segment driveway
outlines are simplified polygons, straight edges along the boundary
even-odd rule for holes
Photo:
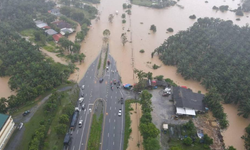
[[[22,113],[14,117],[13,118],[13,119],[17,126],[21,122],[26,123],[30,120],[41,105],[48,100],[51,95],[52,94],[50,94],[45,97],[39,102],[38,102],[36,106],[35,106],[30,109],[30,114],[26,115],[28,116],[23,117]],[[19,145],[22,138],[23,134],[25,130],[25,126],[22,126],[24,127],[20,130],[15,130],[7,144],[4,150],[18,150],[18,145]],[[61,91],[66,91],[72,88],[74,86],[67,86],[59,89],[58,91],[63,92]]]

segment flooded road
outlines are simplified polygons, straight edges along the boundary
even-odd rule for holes
[[[199,91],[206,94],[206,91],[198,82],[190,80],[186,81],[180,75],[176,73],[176,67],[170,66],[165,66],[158,58],[156,54],[152,59],[151,57],[151,52],[156,48],[162,44],[165,39],[181,30],[185,30],[191,26],[196,20],[189,19],[189,16],[194,14],[197,18],[202,17],[209,17],[220,18],[226,20],[232,20],[236,25],[243,26],[250,21],[247,14],[242,17],[237,17],[234,12],[223,12],[211,10],[213,6],[228,5],[230,9],[236,9],[241,0],[208,0],[208,4],[204,1],[190,0],[182,0],[177,3],[185,8],[183,9],[177,6],[163,9],[155,9],[133,5],[131,10],[132,14],[130,17],[126,14],[126,23],[122,24],[121,14],[126,12],[122,8],[122,4],[129,1],[124,0],[101,0],[100,5],[95,5],[100,12],[100,21],[91,20],[92,25],[85,39],[81,44],[81,51],[87,56],[81,65],[77,64],[79,70],[70,76],[69,80],[79,81],[84,75],[89,65],[93,62],[100,52],[102,45],[102,34],[105,29],[109,29],[111,33],[109,41],[110,45],[110,53],[116,61],[118,70],[122,78],[123,83],[129,83],[133,84],[137,81],[136,77],[133,73],[134,68],[148,72],[153,72],[153,76],[164,75],[164,78],[170,78],[179,85],[184,85],[196,92]],[[242,122],[242,118],[237,116],[237,112],[236,107],[229,107],[224,105],[230,124],[229,128],[222,134],[226,135],[225,140],[225,145],[232,145],[237,149],[242,150],[244,143],[240,138],[243,134],[243,130],[238,132],[239,128],[236,126],[243,126],[239,129],[241,130],[246,127],[250,121],[246,120]],[[121,42],[121,33],[126,33],[129,42],[127,42],[124,47]],[[75,33],[69,36],[70,41],[74,41],[76,33],[80,30],[80,26],[78,26]],[[149,29],[153,23],[157,29],[156,33],[152,33]],[[108,17],[110,14],[114,14],[113,24],[108,21]],[[166,29],[170,27],[174,29],[174,33],[166,33]],[[151,69],[153,64],[161,66],[159,69],[155,70]],[[3,84],[6,79],[3,82],[0,77],[0,83],[1,87],[8,87],[6,83]],[[1,89],[0,97],[7,94]],[[139,52],[142,48],[146,52],[142,54]],[[236,18],[240,18],[242,21],[236,21]],[[115,14],[115,11],[119,11],[118,15]]]

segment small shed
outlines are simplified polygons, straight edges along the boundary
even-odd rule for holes
[[[49,29],[44,31],[49,35],[54,35],[58,33],[56,31],[52,29]]]

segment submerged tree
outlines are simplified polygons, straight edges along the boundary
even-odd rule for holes
[[[108,20],[109,18],[109,22],[112,23],[113,21],[114,15],[112,14],[110,14]]]
[[[122,33],[121,38],[123,46],[128,42],[127,38],[126,33]]]

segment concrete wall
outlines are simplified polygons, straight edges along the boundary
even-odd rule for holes
[[[14,123],[12,118],[11,115],[5,123],[3,127],[0,132],[0,150],[3,150],[9,139],[14,130],[14,127],[15,123]]]

